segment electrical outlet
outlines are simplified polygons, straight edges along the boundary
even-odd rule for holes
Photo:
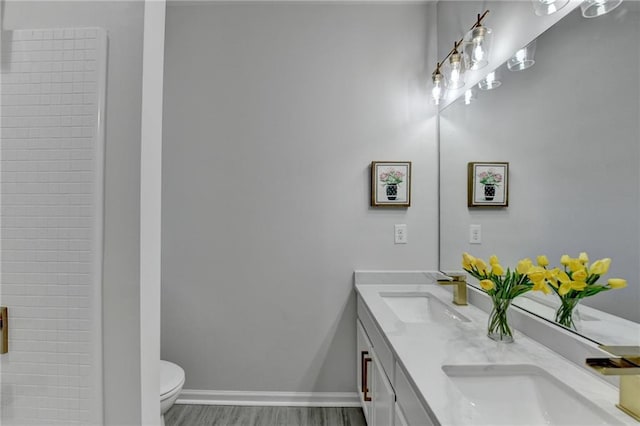
[[[481,225],[470,225],[469,228],[469,243],[472,244],[482,244]]]
[[[407,225],[405,224],[397,224],[395,225],[394,226],[394,236],[395,244],[407,244]]]

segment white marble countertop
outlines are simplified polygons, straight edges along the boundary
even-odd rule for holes
[[[442,365],[526,364],[538,366],[584,396],[622,424],[637,425],[638,423],[615,407],[618,400],[618,391],[616,387],[570,362],[551,350],[514,330],[515,343],[506,344],[493,341],[486,336],[487,314],[472,305],[460,307],[451,304],[451,293],[436,284],[357,284],[356,289],[385,337],[398,362],[402,365],[426,404],[442,425],[475,425],[473,404],[465,398],[442,369]],[[461,322],[448,324],[434,323],[407,323],[400,321],[380,296],[380,292],[425,292],[429,292],[471,320],[466,323]],[[567,410],[573,409],[568,405]]]

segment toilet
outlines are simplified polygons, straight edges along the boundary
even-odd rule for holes
[[[165,426],[164,415],[172,406],[178,397],[181,391],[185,381],[185,374],[183,369],[179,366],[171,362],[160,360],[160,390],[162,426]]]

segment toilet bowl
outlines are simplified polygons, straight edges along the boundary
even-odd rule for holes
[[[161,386],[160,391],[162,425],[164,426],[164,415],[171,407],[179,396],[185,381],[185,374],[183,369],[179,366],[173,363],[162,360],[160,362],[160,382]]]

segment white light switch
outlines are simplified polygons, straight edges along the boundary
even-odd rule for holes
[[[481,225],[475,225],[471,224],[469,228],[469,243],[472,244],[481,244],[482,240],[481,229]]]
[[[395,244],[407,244],[407,225],[405,224],[397,224],[395,225],[394,226],[394,234]]]

